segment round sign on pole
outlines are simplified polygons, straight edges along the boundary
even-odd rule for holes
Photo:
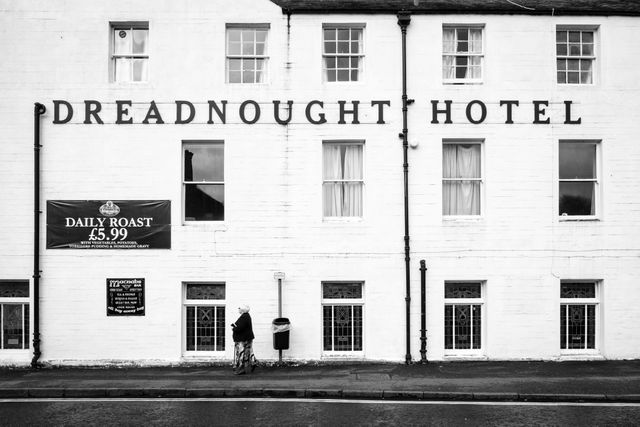
[[[274,275],[274,279],[279,280],[284,280],[285,276],[285,273],[283,272],[275,272]]]

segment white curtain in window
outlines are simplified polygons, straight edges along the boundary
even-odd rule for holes
[[[443,29],[443,52],[445,55],[443,55],[443,79],[451,79],[455,78],[455,69],[454,65],[455,61],[455,55],[446,55],[448,53],[453,53],[455,44],[455,29]]]
[[[447,144],[443,146],[443,178],[451,178],[456,180],[452,180],[443,181],[443,215],[480,215],[480,181],[465,180],[464,178],[480,178],[481,168],[480,144]]]
[[[362,145],[351,145],[345,147],[344,166],[344,179],[352,182],[344,182],[343,197],[343,215],[346,216],[362,216]]]
[[[469,64],[466,77],[473,79],[477,79],[481,78],[481,56],[470,56],[469,59]],[[470,29],[470,52],[478,54],[482,53],[482,29]]]
[[[325,182],[323,185],[323,209],[325,217],[334,216],[342,216],[342,183],[336,182]],[[342,179],[342,171],[340,147],[339,145],[324,144],[323,148],[324,172],[324,181],[338,180]]]

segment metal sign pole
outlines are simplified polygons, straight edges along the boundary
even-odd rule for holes
[[[282,272],[277,272],[275,273],[274,274],[274,278],[277,279],[278,283],[278,318],[282,318],[282,281],[286,275]],[[278,349],[279,357],[279,363],[283,362],[282,361],[282,349]]]

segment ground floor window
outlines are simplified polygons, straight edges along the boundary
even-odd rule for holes
[[[596,349],[598,309],[599,308],[598,287],[598,282],[583,282],[563,281],[561,284],[560,296],[561,300],[560,311],[560,348],[563,350],[585,350]]]
[[[479,352],[482,348],[482,315],[484,302],[483,295],[483,284],[479,282],[445,282],[445,304],[444,321],[445,353],[456,353],[460,351],[469,352]]]
[[[0,281],[0,349],[28,349],[30,329],[29,320],[30,305],[29,298],[29,281]]]
[[[355,352],[363,350],[363,296],[362,292],[363,284],[358,282],[335,282],[322,284],[323,336],[323,351],[328,352]]]
[[[184,283],[184,294],[185,328],[184,333],[185,341],[185,348],[187,352],[209,352],[225,350],[225,283],[195,283]]]

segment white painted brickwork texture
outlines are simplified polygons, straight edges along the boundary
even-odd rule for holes
[[[43,102],[48,110],[42,121],[42,207],[46,200],[172,200],[171,250],[45,250],[42,232],[41,325],[43,361],[74,364],[131,361],[143,364],[185,361],[181,287],[184,281],[226,282],[227,323],[234,321],[238,304],[250,304],[256,336],[255,349],[258,359],[276,359],[270,326],[277,313],[276,271],[284,271],[283,314],[292,321],[290,350],[283,351],[286,359],[307,360],[327,359],[322,350],[321,281],[353,280],[364,282],[364,350],[361,359],[398,361],[405,360],[405,296],[401,106],[401,38],[395,15],[292,16],[288,30],[286,15],[269,1],[194,1],[184,2],[124,1],[0,1],[0,48],[5,57],[0,77],[0,160],[0,279],[32,279],[33,193],[33,102]],[[640,289],[637,284],[640,273],[640,123],[633,112],[640,110],[640,84],[637,79],[639,18],[608,17],[414,16],[408,30],[408,93],[416,102],[409,108],[409,139],[420,143],[410,151],[411,315],[411,350],[413,358],[420,358],[420,259],[426,259],[428,358],[444,359],[444,284],[445,280],[485,280],[485,324],[482,356],[491,359],[559,359],[560,279],[601,279],[598,354],[610,359],[640,358]],[[225,222],[185,225],[182,219],[182,140],[224,140],[225,155]],[[558,221],[558,139],[601,139],[601,193],[599,221]],[[364,215],[361,221],[322,221],[322,140],[364,139]],[[483,138],[483,216],[473,220],[445,220],[442,216],[442,138]],[[225,84],[225,23],[270,23],[268,83],[255,85]],[[482,85],[442,85],[442,25],[448,23],[485,24],[485,65]],[[329,84],[322,81],[322,23],[366,23],[364,75],[362,82]],[[109,22],[148,21],[150,32],[149,83],[127,84],[109,83]],[[563,86],[555,84],[555,25],[598,25],[595,85]],[[106,281],[108,277],[146,278],[146,315],[141,317],[106,317]],[[115,100],[134,100],[138,114],[154,99],[167,125],[114,125]],[[360,100],[360,124],[338,124],[337,100]],[[106,125],[81,125],[84,99],[102,101]],[[453,124],[431,124],[431,100],[453,100]],[[294,100],[294,120],[287,126],[274,124],[271,100]],[[242,124],[237,116],[240,101],[255,99],[263,108],[258,124]],[[77,114],[69,125],[53,125],[53,99],[69,100]],[[227,124],[207,124],[207,100],[229,100]],[[304,105],[314,99],[324,101],[328,124],[312,125],[304,119]],[[489,109],[486,122],[470,125],[463,116],[467,102],[482,99]],[[197,103],[195,123],[175,126],[175,99]],[[533,125],[532,100],[549,100],[550,125]],[[0,363],[29,362],[30,352],[0,351]],[[501,99],[521,100],[512,124],[506,124]],[[564,125],[564,100],[573,100],[573,116],[583,118],[580,125]],[[392,100],[381,126],[370,100]],[[232,358],[231,330],[227,329],[227,351],[209,357],[225,360]]]

